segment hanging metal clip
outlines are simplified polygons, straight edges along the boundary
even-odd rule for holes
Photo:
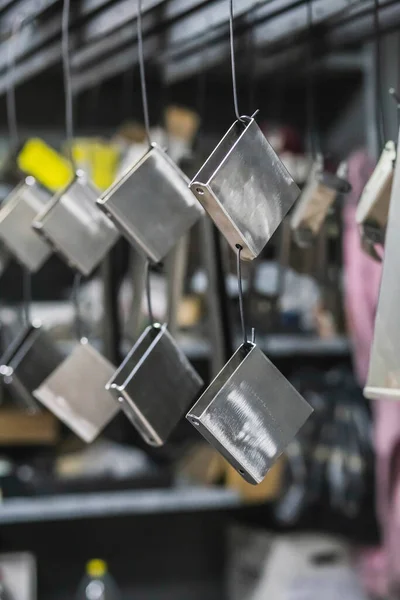
[[[65,188],[55,195],[47,207],[37,216],[33,223],[33,227],[45,240],[49,242],[71,267],[76,269],[84,276],[89,276],[116,242],[119,236],[117,231],[111,221],[97,208],[96,203],[99,193],[89,181],[83,171],[78,171],[75,177]]]
[[[46,189],[38,184],[34,178],[29,176],[12,191],[6,199],[0,210],[0,240],[17,261],[31,272],[37,272],[52,253],[52,248],[46,241],[40,238],[36,232],[32,230],[32,220],[51,202],[51,193]]]
[[[305,186],[295,207],[291,219],[291,228],[294,234],[294,239],[298,246],[303,247],[310,246],[319,232],[328,214],[338,195],[345,194],[351,190],[351,186],[346,178],[347,174],[347,163],[343,162],[339,165],[336,174],[329,173],[323,170],[323,160],[322,155],[319,155],[313,164]]]
[[[396,159],[396,147],[394,141],[388,141],[386,144],[377,164],[362,193],[356,212],[356,220],[360,228],[363,247],[373,258],[380,261],[381,259],[375,248],[377,244],[383,246],[386,232],[394,171],[394,166]]]

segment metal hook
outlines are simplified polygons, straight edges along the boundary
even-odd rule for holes
[[[142,19],[142,0],[138,0],[137,30],[138,42],[138,47],[139,63],[143,110],[143,115],[146,134],[147,140],[150,147],[151,145],[151,138],[149,116],[147,92],[146,84],[145,71],[144,57],[143,42]]]
[[[240,256],[243,249],[241,245],[237,244],[236,247],[238,251],[237,254],[237,276],[238,282],[239,304],[240,318],[241,322],[243,341],[244,345],[248,343],[246,327],[244,309],[243,291],[242,284],[241,261]],[[252,338],[254,337],[254,333],[252,333]]]
[[[74,123],[73,114],[73,96],[71,70],[69,48],[69,27],[70,5],[70,0],[64,0],[62,15],[62,52],[63,70],[64,82],[65,104],[65,115],[66,137],[70,162],[72,165],[75,172],[76,170],[76,164],[73,155]]]
[[[154,314],[153,313],[151,299],[150,273],[150,261],[147,261],[146,270],[146,283],[145,287],[146,291],[146,297],[148,310],[149,320],[151,325],[155,324]]]

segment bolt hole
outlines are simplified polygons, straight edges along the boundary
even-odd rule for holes
[[[204,190],[202,188],[198,187],[197,186],[196,191],[199,195],[204,195]]]
[[[194,425],[198,427],[200,425],[198,421],[196,419],[192,419],[193,426]]]
[[[243,476],[245,475],[245,473],[243,469],[239,469],[239,474]]]

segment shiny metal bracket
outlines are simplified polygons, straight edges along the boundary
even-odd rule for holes
[[[300,190],[267,140],[253,117],[244,117],[240,120],[235,121],[213,152],[190,183],[190,188],[234,250],[239,244],[242,248],[242,259],[252,260],[258,256],[300,194]]]
[[[188,413],[187,418],[199,431],[249,483],[256,484],[261,482],[270,468],[294,437],[313,411],[311,407],[255,344],[247,342],[239,348]]]
[[[61,191],[55,195],[49,205],[38,215],[33,223],[35,230],[43,236],[72,268],[77,269],[82,275],[89,276],[116,242],[119,236],[118,232],[112,223],[98,208],[96,203],[99,193],[88,181],[84,173],[80,170],[71,182]]]
[[[189,230],[204,212],[188,188],[189,180],[166,153],[156,144],[152,144],[143,157],[122,175],[98,200],[98,206],[103,210],[129,242],[154,263],[159,263],[175,245],[180,237]]]
[[[145,441],[152,446],[159,446],[163,445],[201,389],[204,383],[169,333],[166,325],[155,324],[146,328],[121,365],[106,386],[120,403],[122,409]]]
[[[400,163],[397,159],[393,181],[387,226],[381,285],[375,321],[374,336],[371,350],[369,370],[366,385],[364,389],[364,396],[370,399],[387,399],[400,400],[400,314],[399,309],[400,287],[400,256],[399,239],[400,217]]]
[[[0,241],[17,260],[31,272],[37,272],[52,253],[52,249],[50,245],[38,236],[31,226],[33,219],[51,202],[51,193],[37,183],[33,177],[29,176],[11,192],[0,209]]]
[[[388,141],[370,178],[365,186],[358,205],[356,213],[356,220],[360,227],[363,246],[367,253],[377,260],[381,260],[375,249],[376,244],[383,246],[384,242],[388,217],[396,156],[396,148],[393,141]]]
[[[84,441],[88,444],[95,439],[119,410],[118,404],[104,388],[116,368],[83,338],[80,343],[76,345],[72,352],[42,383],[33,393],[35,398],[62,421]]]
[[[8,388],[15,401],[21,403],[30,410],[37,411],[38,405],[33,396],[33,392],[63,360],[63,356],[46,331],[42,329],[40,324],[36,322],[28,325],[6,350],[0,360],[0,375],[3,382]]]
[[[319,232],[325,220],[330,209],[336,200],[338,195],[348,193],[352,187],[345,178],[345,173],[347,169],[346,163],[341,163],[336,174],[323,171],[323,166],[322,157],[320,157],[314,162],[305,186],[291,216],[291,228],[293,232],[295,241],[299,247],[307,247],[311,244]]]

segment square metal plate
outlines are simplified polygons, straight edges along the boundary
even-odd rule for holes
[[[400,161],[397,160],[394,174],[386,233],[385,248],[381,284],[375,321],[374,336],[371,350],[369,370],[366,385],[364,389],[364,395],[370,399],[376,399],[383,398],[387,399],[400,400],[400,314],[399,309],[400,287],[400,253],[399,238],[400,216]]]
[[[6,350],[0,360],[0,374],[4,383],[10,390],[11,395],[18,402],[33,410],[37,409],[37,404],[33,396],[33,392],[42,382],[63,360],[63,356],[47,332],[41,328],[40,324],[35,323],[27,326]]]
[[[199,431],[228,461],[249,483],[256,484],[261,482],[270,468],[292,440],[313,411],[311,407],[255,344],[247,343],[239,348],[188,413],[187,418]]]
[[[56,195],[44,211],[38,215],[33,224],[34,228],[48,241],[70,266],[78,270],[82,275],[87,276],[95,269],[116,242],[119,236],[118,232],[110,220],[98,209],[96,202],[100,194],[98,190],[88,182],[84,174],[78,173],[71,183]]]
[[[203,213],[203,209],[188,188],[189,180],[166,153],[157,144],[153,144],[142,158],[119,178],[98,200],[98,204],[129,242],[153,262],[159,263],[175,245],[180,237],[190,229]]]
[[[105,390],[105,386],[116,368],[84,339],[74,349],[70,355],[65,359],[33,393],[35,398],[62,421],[87,443],[92,442],[119,410],[119,406],[109,392]]]
[[[247,125],[237,120],[231,127],[190,184],[190,188],[234,249],[239,244],[243,249],[241,256],[245,259],[252,260],[258,256],[300,194],[300,190],[271,146],[258,126],[254,118],[248,118]]]
[[[193,368],[168,331],[166,325],[158,325],[148,326],[106,386],[120,403],[123,410],[145,441],[150,445],[159,446],[163,444],[196,398],[203,385],[203,381]]]
[[[47,242],[40,238],[32,228],[32,222],[37,215],[51,200],[51,192],[38,185],[33,177],[27,177],[25,181],[18,185],[10,194],[0,209],[0,240],[9,251],[22,265],[32,272],[37,272],[52,253],[52,248]]]

